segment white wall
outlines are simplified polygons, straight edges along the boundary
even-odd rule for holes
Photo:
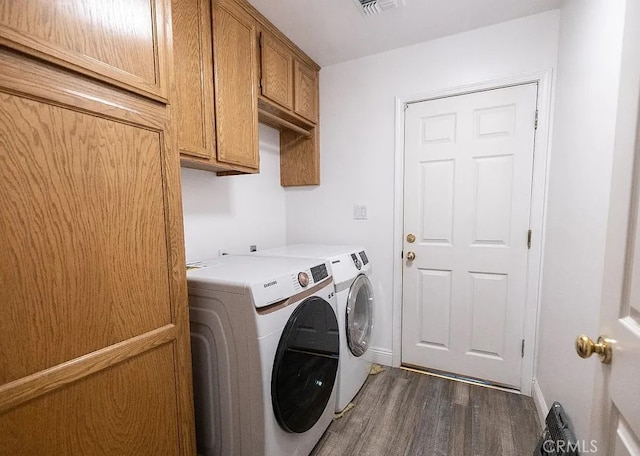
[[[217,177],[215,173],[187,168],[182,168],[182,187],[186,253],[187,262],[217,256],[219,249],[228,253],[242,253],[249,252],[249,246],[255,244],[260,249],[279,246],[285,244],[285,191],[280,185],[279,131],[260,124],[260,174]]]
[[[408,97],[446,88],[524,73],[553,69],[556,65],[559,14],[557,10],[496,25],[323,68],[320,76],[321,154],[321,186],[313,188],[293,188],[286,191],[287,217],[287,242],[323,242],[364,244],[371,258],[377,285],[376,326],[372,345],[380,352],[390,354],[392,349],[393,222],[394,218],[394,136],[395,96]],[[366,222],[352,220],[354,204],[367,204],[369,218]]]
[[[619,83],[625,0],[606,2],[599,0],[569,0],[562,3],[561,13],[557,89],[549,181],[546,237],[542,285],[537,380],[548,406],[556,399],[562,403],[574,424],[577,438],[590,440],[589,427],[595,371],[598,366],[597,359],[581,360],[574,352],[574,338],[582,332],[594,338],[598,335],[607,222]]]

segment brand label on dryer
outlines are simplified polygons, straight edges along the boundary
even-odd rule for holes
[[[277,280],[273,280],[275,281],[268,282],[263,285],[264,288],[267,288],[272,286],[277,285]]]

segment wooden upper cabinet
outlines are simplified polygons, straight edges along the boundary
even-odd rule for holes
[[[175,128],[182,166],[215,171],[235,171],[243,173],[254,173],[258,168],[257,157],[249,156],[249,152],[237,160],[233,160],[237,152],[222,145],[218,147],[216,135],[216,96],[225,93],[229,99],[229,92],[233,87],[216,91],[214,86],[213,37],[212,28],[213,12],[210,0],[172,0],[172,13],[174,62],[174,88],[173,99]],[[231,112],[227,103],[223,108],[227,117],[240,114]],[[218,72],[228,79],[228,69],[219,66]],[[241,99],[243,94],[237,93],[234,98]],[[247,92],[246,96],[249,101],[251,94]],[[246,86],[239,85],[246,90]]]
[[[291,52],[281,41],[262,30],[260,39],[261,51],[261,92],[263,96],[290,110],[293,110],[293,56]]]
[[[293,186],[316,185],[320,184],[319,140],[319,132],[317,127],[311,130],[309,136],[303,135],[294,131],[288,130],[281,131],[280,138],[280,147],[281,151],[280,162],[280,175],[281,185],[285,187]]]
[[[180,154],[189,156],[215,160],[215,136],[212,39],[211,28],[211,9],[210,0],[173,0],[172,5],[175,92],[174,96],[175,128]]]
[[[294,112],[314,123],[318,122],[318,72],[311,68],[296,60],[294,63],[294,70],[295,92],[294,96],[295,102]]]
[[[231,1],[214,1],[213,31],[216,133],[217,141],[217,159],[221,162],[255,169],[259,168],[258,142],[257,43],[257,21],[243,9]]]
[[[275,112],[286,120],[298,121],[302,118],[302,127],[309,131],[318,121],[318,71],[301,61],[292,47],[292,43],[285,43],[266,30],[262,30],[260,38],[261,88],[262,101],[260,107],[271,113]],[[264,107],[265,101],[273,105],[268,108]],[[299,119],[289,117],[290,114],[298,115]],[[283,109],[281,113],[277,111]]]
[[[255,173],[259,168],[258,120],[286,132],[296,132],[295,136],[281,136],[281,156],[284,163],[282,185],[315,185],[319,183],[318,148],[318,73],[319,67],[245,0],[173,0],[172,10],[175,87],[172,102],[178,146],[183,166],[215,171],[222,174]]]
[[[168,0],[102,0],[80,1],[54,0],[0,0],[0,44],[132,91],[160,101],[167,101],[166,42],[166,22],[169,12]]]

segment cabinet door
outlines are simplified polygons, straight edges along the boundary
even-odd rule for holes
[[[211,159],[215,157],[214,95],[213,82],[213,67],[210,0],[172,0],[172,11],[175,77],[175,126],[180,154]]]
[[[295,186],[320,185],[319,127],[317,126],[311,130],[311,136],[305,136],[290,130],[282,130],[280,134],[280,171],[281,185],[284,187]]]
[[[0,172],[0,273],[2,313],[0,333],[0,454],[51,455],[91,454],[110,455],[188,455],[195,454],[189,344],[178,159],[172,151],[165,106],[0,48],[0,116],[2,149]]]
[[[293,58],[290,50],[279,40],[264,31],[261,34],[261,87],[262,95],[290,110],[293,109]]]
[[[80,1],[54,0],[0,0],[0,44],[7,46],[48,61],[110,83],[162,101],[167,101],[166,54],[165,26],[169,8],[167,0],[102,0]]]
[[[317,72],[296,60],[294,63],[295,81],[295,103],[294,112],[315,123],[318,121],[318,72]]]
[[[214,1],[214,15],[213,19],[214,41],[215,112],[216,116],[217,155],[218,161],[257,169],[259,165],[258,148],[257,77],[256,21],[238,6],[226,1]]]

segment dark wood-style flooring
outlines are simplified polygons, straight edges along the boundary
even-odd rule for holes
[[[516,394],[394,368],[385,368],[385,372],[370,376],[360,392],[354,400],[354,408],[332,423],[312,453],[315,456],[418,456],[531,456],[541,431],[532,398]]]

